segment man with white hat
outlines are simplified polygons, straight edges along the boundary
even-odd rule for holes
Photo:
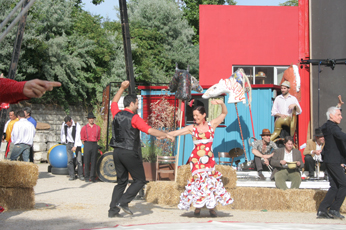
[[[284,81],[281,85],[281,92],[282,94],[276,97],[272,108],[271,115],[275,117],[276,118],[284,118],[290,116],[292,116],[293,109],[296,108],[296,115],[297,115],[301,114],[302,110],[296,97],[293,96],[289,94],[290,82],[288,81]],[[284,130],[288,133],[287,134],[282,136],[283,137],[290,135],[289,129],[287,130],[286,131],[283,127],[283,132]]]
[[[292,114],[293,109],[296,108],[296,113],[297,115],[301,114],[302,110],[296,97],[293,96],[289,94],[290,82],[288,81],[284,81],[281,85],[281,95],[277,96],[274,102],[272,109],[271,114],[277,118],[278,117],[284,117],[291,116]]]

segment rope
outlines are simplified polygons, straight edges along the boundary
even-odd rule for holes
[[[241,137],[243,146],[243,147],[245,158],[246,163],[248,161],[247,157],[246,152],[244,141],[242,131],[240,120],[237,107],[237,103],[235,103],[236,112],[237,114],[238,122],[240,130]]]

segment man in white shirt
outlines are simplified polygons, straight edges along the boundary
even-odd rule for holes
[[[296,108],[296,115],[297,115],[301,114],[302,110],[296,97],[293,96],[289,94],[289,91],[290,85],[289,81],[284,81],[281,85],[281,92],[282,94],[277,96],[274,101],[271,113],[271,115],[275,117],[277,122],[280,120],[277,118],[283,119],[287,117],[291,117],[292,115],[293,109]],[[286,136],[292,135],[294,134],[290,134],[290,127],[283,125],[282,129],[281,134],[280,136],[284,138]],[[274,132],[275,136],[279,135]],[[272,141],[275,138],[271,138]]]
[[[11,161],[16,160],[22,153],[23,161],[29,162],[30,148],[32,146],[33,142],[33,138],[35,134],[36,131],[34,126],[33,126],[31,122],[27,121],[23,110],[19,110],[18,112],[17,110],[17,116],[19,120],[13,125],[13,129],[11,135],[11,140],[14,145],[10,159],[13,160]]]
[[[317,128],[318,129],[315,129],[314,139],[310,139],[307,141],[307,145],[303,153],[305,157],[304,156],[305,164],[305,170],[309,172],[309,175],[307,179],[314,177],[314,171],[316,162],[322,162],[322,157],[321,153],[323,148],[325,144],[325,140],[322,132],[321,129]]]
[[[304,164],[302,160],[301,153],[297,149],[293,149],[293,138],[290,136],[286,136],[284,140],[284,147],[274,150],[274,154],[270,161],[270,165],[274,168],[271,178],[275,178],[275,184],[277,188],[285,190],[288,189],[286,184],[286,180],[291,181],[291,189],[295,188],[299,188],[301,181],[300,169],[304,168]],[[296,167],[293,169],[289,169],[286,162],[296,162]]]
[[[64,122],[61,127],[61,142],[62,144],[66,144],[66,149],[68,160],[67,169],[68,167],[69,175],[69,180],[71,181],[75,179],[75,168],[73,160],[74,156],[74,151],[76,154],[78,169],[78,176],[80,180],[84,180],[83,173],[83,168],[81,152],[81,148],[82,144],[80,136],[81,129],[79,123],[74,122],[71,117],[67,116],[66,116],[64,120]]]

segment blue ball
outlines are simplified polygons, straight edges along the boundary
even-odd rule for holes
[[[67,168],[67,157],[66,146],[64,145],[59,145],[55,147],[50,151],[49,157],[50,165],[51,163],[52,167],[59,168]]]

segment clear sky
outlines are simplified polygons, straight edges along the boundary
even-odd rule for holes
[[[85,4],[84,9],[95,15],[96,14],[98,14],[104,17],[104,18],[108,17],[112,20],[117,20],[116,11],[114,10],[114,6],[118,6],[119,0],[105,0],[104,2],[97,6],[91,3],[93,1],[91,0],[83,0],[81,1]],[[261,5],[274,6],[278,6],[280,2],[281,3],[285,2],[287,0],[235,0],[237,1],[237,5]]]

